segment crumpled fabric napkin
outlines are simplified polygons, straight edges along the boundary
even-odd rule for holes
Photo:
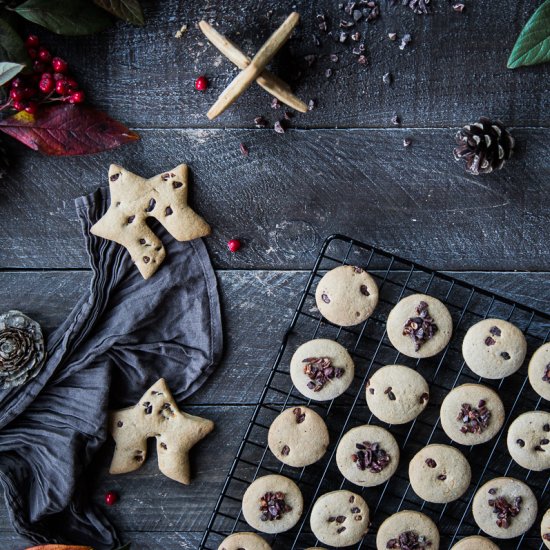
[[[108,408],[133,405],[160,376],[165,378],[176,400],[180,402],[197,390],[214,369],[222,354],[222,329],[217,282],[204,243],[200,240],[183,243],[177,242],[159,225],[153,228],[167,249],[166,259],[155,275],[147,281],[142,278],[125,249],[115,243],[92,236],[88,230],[103,214],[108,206],[108,190],[103,188],[75,201],[87,245],[93,276],[90,288],[64,322],[47,340],[48,358],[40,373],[24,386],[0,392],[0,477],[12,523],[17,532],[36,543],[67,542],[92,545],[97,550],[111,550],[120,543],[116,532],[101,510],[90,502],[83,473],[107,437],[106,420]]]

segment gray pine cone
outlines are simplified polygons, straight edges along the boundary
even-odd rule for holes
[[[9,389],[23,384],[38,374],[44,363],[46,354],[42,332],[39,324],[17,310],[12,310],[0,315],[0,389]]]
[[[458,145],[454,150],[455,160],[466,159],[466,172],[476,175],[483,173],[488,173],[502,168],[506,160],[511,157],[514,145],[514,138],[498,120],[494,122],[483,116],[478,122],[464,126],[456,135],[456,141]]]

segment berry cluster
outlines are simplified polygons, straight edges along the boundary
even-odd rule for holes
[[[35,35],[29,35],[25,43],[29,56],[33,63],[31,74],[18,76],[10,81],[9,100],[2,108],[10,107],[18,111],[25,111],[30,114],[35,114],[40,104],[57,101],[61,101],[74,104],[83,102],[85,98],[84,92],[80,90],[78,82],[68,74],[68,62],[58,57],[53,57],[49,50],[40,45],[39,38]]]

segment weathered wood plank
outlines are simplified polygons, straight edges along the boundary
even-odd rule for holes
[[[337,32],[340,19],[348,19],[333,0],[299,1],[292,4],[302,15],[302,28],[273,62],[273,70],[292,84],[303,99],[318,98],[318,110],[297,117],[295,123],[302,127],[386,127],[395,113],[401,115],[404,125],[416,127],[445,127],[465,124],[484,114],[502,118],[506,124],[518,126],[549,126],[550,112],[547,88],[550,66],[546,65],[513,71],[506,69],[508,55],[521,28],[540,3],[536,0],[502,0],[498,2],[468,2],[464,14],[453,13],[449,1],[432,2],[434,14],[430,16],[416,16],[399,2],[393,8],[381,1],[382,17],[373,24],[360,24],[369,64],[361,66],[350,52],[355,43],[340,44],[319,32],[315,15],[325,13],[332,29]],[[151,0],[144,2],[147,25],[141,29],[122,24],[99,36],[66,39],[47,36],[48,44],[75,65],[77,75],[94,103],[135,127],[251,127],[254,116],[266,113],[273,122],[282,115],[270,110],[270,96],[256,85],[220,118],[210,124],[206,116],[207,110],[236,73],[236,69],[209,43],[195,26],[201,18],[207,19],[248,53],[254,54],[269,35],[291,10],[291,5],[271,0],[252,2],[188,2]],[[411,33],[414,41],[403,51],[386,37],[389,32]],[[194,91],[194,80],[203,72],[210,79],[210,88],[205,94]],[[173,36],[183,23],[189,24],[189,31],[179,40]],[[319,60],[309,69],[303,58],[309,54],[318,54]],[[394,75],[392,86],[383,85],[382,76],[386,71]],[[323,45],[316,48],[312,37],[316,33]],[[329,60],[330,53],[340,56],[337,64]],[[324,75],[327,68],[334,70],[330,79]]]
[[[308,274],[304,272],[222,271],[218,273],[220,285],[225,332],[225,355],[221,364],[213,376],[188,402],[196,404],[252,404],[256,402],[276,355],[282,336],[288,325]],[[20,308],[41,323],[48,333],[56,327],[70,311],[89,284],[90,272],[76,272],[16,273],[2,272],[0,276],[0,312],[12,308]],[[480,273],[459,273],[468,282],[486,287],[539,309],[548,310],[548,297],[550,293],[550,278],[547,273]]]
[[[108,163],[117,162],[148,177],[184,161],[190,164],[193,172],[192,201],[214,228],[213,235],[206,240],[217,268],[310,268],[324,237],[333,232],[345,233],[438,269],[550,270],[547,239],[550,216],[547,183],[550,179],[550,165],[547,161],[550,130],[517,130],[518,154],[502,171],[483,177],[468,176],[452,157],[454,129],[413,131],[397,130],[337,130],[293,131],[281,136],[271,131],[229,130],[142,130],[142,142],[94,157],[48,159],[13,144],[15,167],[0,183],[0,233],[2,237],[1,267],[30,268],[88,268],[88,262],[72,199],[106,184]],[[246,244],[237,255],[228,253],[226,240],[238,236]],[[250,148],[250,157],[244,157],[238,149],[241,141]],[[410,135],[414,143],[406,150],[402,145],[403,137]]]

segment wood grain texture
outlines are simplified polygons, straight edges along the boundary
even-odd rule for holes
[[[547,85],[550,69],[549,64],[513,71],[506,69],[507,58],[522,27],[541,2],[534,0],[467,1],[464,14],[455,13],[448,1],[433,2],[433,15],[421,17],[399,4],[391,8],[388,1],[381,1],[382,15],[377,22],[359,25],[367,47],[368,66],[359,65],[351,53],[352,43],[340,44],[319,32],[315,15],[325,13],[332,29],[337,32],[340,19],[347,19],[334,0],[300,0],[291,4],[274,0],[231,2],[217,0],[207,3],[145,0],[146,27],[138,28],[120,23],[114,28],[97,36],[67,39],[48,36],[48,42],[57,53],[68,58],[93,102],[124,122],[136,127],[252,127],[255,115],[266,114],[273,123],[282,113],[270,110],[271,97],[255,85],[217,121],[209,122],[205,114],[215,99],[236,74],[236,69],[209,43],[195,26],[201,19],[207,20],[248,54],[254,55],[266,39],[294,8],[301,14],[301,28],[274,60],[271,70],[294,86],[295,93],[302,99],[317,98],[318,110],[297,117],[296,124],[302,127],[386,127],[395,113],[400,114],[404,125],[416,127],[444,127],[461,125],[484,115],[499,117],[509,126],[549,126],[550,112]],[[389,32],[412,34],[413,42],[403,51],[386,37]],[[201,74],[207,74],[211,86],[206,93],[195,92],[193,82]],[[308,53],[320,56],[318,61],[309,69],[303,59]],[[395,77],[392,86],[383,85],[382,74],[389,72]],[[190,27],[180,40],[173,37],[184,22]],[[321,48],[314,45],[313,34],[321,38]],[[340,56],[337,64],[330,61],[330,53]],[[325,78],[326,68],[333,68],[332,77]]]
[[[97,156],[61,159],[44,158],[13,143],[12,147],[18,158],[8,177],[0,180],[0,233],[3,237],[0,268],[85,268],[89,266],[72,199],[106,184],[108,165],[113,161],[147,178],[182,162],[190,164],[192,176],[191,202],[213,227],[213,235],[206,240],[216,268],[310,268],[324,238],[332,232],[344,233],[437,269],[550,270],[548,247],[549,205],[547,183],[550,179],[550,165],[547,160],[550,130],[516,130],[517,154],[501,171],[485,176],[469,176],[452,157],[454,130],[397,130],[295,130],[282,135],[266,130],[144,130],[139,143]],[[229,254],[226,241],[237,236],[245,243],[239,254]],[[403,137],[410,136],[414,142],[408,149],[402,146]],[[246,158],[238,147],[242,141],[251,151]]]

